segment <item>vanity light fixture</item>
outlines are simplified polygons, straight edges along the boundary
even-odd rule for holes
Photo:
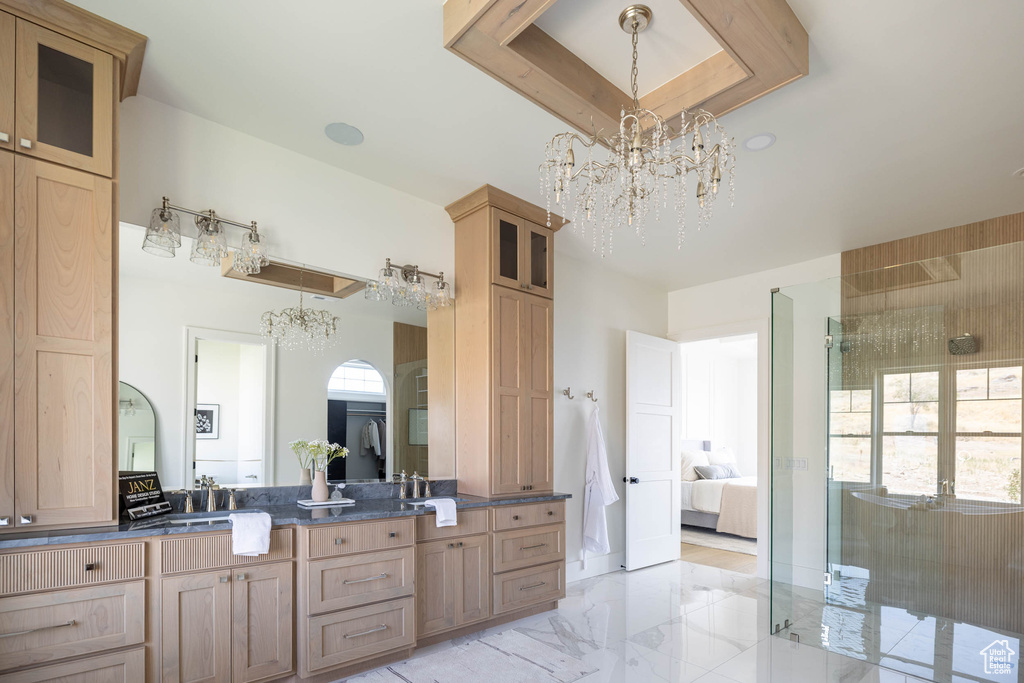
[[[598,251],[598,234],[602,255],[611,254],[614,231],[629,226],[645,244],[647,216],[653,211],[655,221],[659,221],[661,208],[669,206],[669,193],[673,194],[673,207],[677,223],[677,248],[681,248],[685,232],[685,215],[688,174],[695,173],[699,229],[708,224],[723,175],[728,173],[730,204],[734,194],[734,142],[709,112],[699,109],[681,111],[679,130],[671,128],[659,114],[640,105],[638,93],[637,47],[639,35],[652,21],[652,11],[646,5],[630,5],[619,15],[619,26],[632,37],[631,103],[621,109],[619,130],[611,136],[596,130],[590,136],[569,132],[557,135],[546,145],[546,157],[540,168],[541,194],[548,196],[548,227],[552,227],[550,209],[551,197],[573,224],[575,232],[585,237],[588,229],[592,231],[594,252]],[[609,149],[603,161],[595,159],[594,150],[599,144]],[[680,145],[673,150],[671,141],[680,139]]]
[[[180,212],[194,216],[197,233],[190,252],[190,261],[201,265],[219,266],[223,258],[229,255],[224,226],[231,225],[245,230],[239,246],[234,252],[233,267],[236,271],[249,275],[260,273],[260,268],[270,264],[262,234],[258,232],[256,221],[246,224],[220,217],[213,210],[197,211],[171,204],[167,197],[163,197],[161,206],[153,210],[142,247],[144,251],[153,255],[170,258],[175,256],[175,250],[181,246]]]
[[[435,274],[420,270],[417,265],[393,266],[389,257],[385,266],[380,271],[378,280],[368,281],[364,290],[366,299],[372,301],[391,301],[394,306],[414,306],[421,310],[435,310],[453,305],[451,294],[450,283],[445,281],[443,272]],[[425,276],[436,280],[432,286],[423,281]]]
[[[131,417],[136,415],[136,408],[133,399],[119,400],[119,409],[120,415],[127,417]]]

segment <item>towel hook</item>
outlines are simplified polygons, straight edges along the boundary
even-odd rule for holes
[[[562,394],[566,396],[569,400],[573,400],[575,398],[571,393],[571,387],[568,387],[562,391]]]
[[[598,400],[594,395],[596,390],[592,390],[586,394],[587,398],[589,398],[594,402],[598,402]]]

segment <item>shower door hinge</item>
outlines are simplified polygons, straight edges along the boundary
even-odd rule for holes
[[[824,586],[831,586],[833,582],[833,574],[830,572],[824,572]]]
[[[834,344],[834,340],[833,335],[825,335],[825,348],[829,349],[833,348]]]

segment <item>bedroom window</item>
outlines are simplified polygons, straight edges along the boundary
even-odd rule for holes
[[[940,373],[936,371],[884,374],[882,380],[882,481],[890,492],[919,495],[931,495],[935,494],[938,478],[940,414]]]
[[[872,426],[872,391],[868,389],[853,389],[830,391],[829,416],[829,462],[831,479],[846,482],[871,482]]]

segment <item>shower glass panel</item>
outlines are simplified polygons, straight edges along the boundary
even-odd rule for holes
[[[1024,681],[1019,658],[1024,634],[1024,508],[1021,504],[1021,475],[1024,452],[1024,243],[1013,243],[782,289],[772,297],[772,630],[810,644],[932,681]]]

